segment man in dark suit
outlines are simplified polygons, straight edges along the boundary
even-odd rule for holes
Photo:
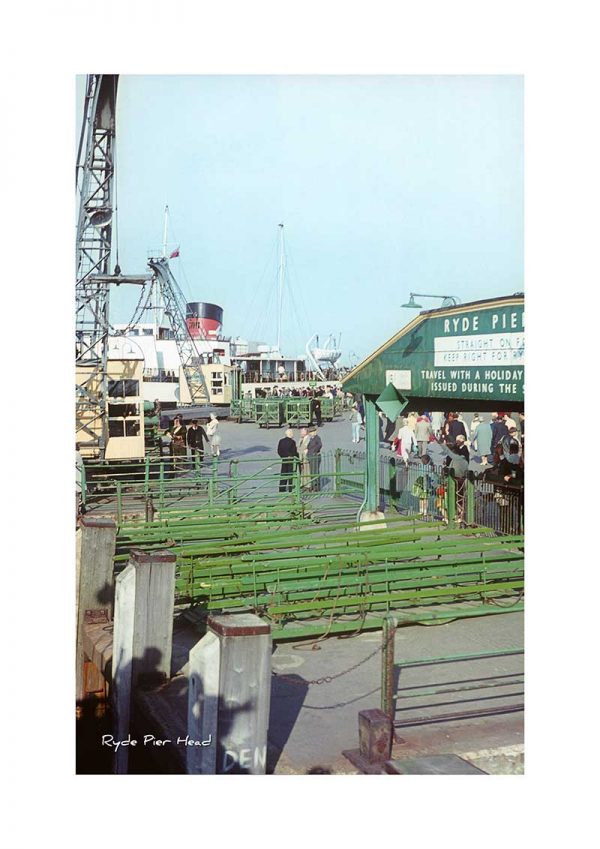
[[[196,456],[200,464],[203,460],[204,456],[204,443],[208,441],[208,437],[203,427],[198,425],[198,420],[192,420],[191,425],[187,432],[187,444],[191,450],[191,456],[193,465],[196,466]]]
[[[298,452],[297,445],[293,437],[293,429],[286,429],[286,435],[278,442],[277,453],[282,459],[279,488],[280,492],[292,491],[293,485],[294,458],[298,458]]]

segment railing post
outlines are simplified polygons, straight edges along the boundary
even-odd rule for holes
[[[447,515],[448,523],[450,524],[455,521],[456,511],[456,481],[453,470],[449,468],[446,480],[446,497]]]
[[[122,525],[123,517],[122,491],[122,483],[119,479],[116,482],[117,508],[117,515],[118,523]]]
[[[161,512],[162,513],[164,509],[164,485],[165,481],[164,470],[164,461],[161,457],[160,463],[159,476],[159,504]]]
[[[145,460],[144,483],[144,495],[146,499],[148,496],[149,489],[150,469],[150,457],[146,455]]]
[[[272,642],[270,625],[252,613],[209,617],[207,633],[189,653],[188,719],[187,730],[189,740],[196,744],[186,746],[187,774],[266,774],[267,738],[271,685],[271,660]]]
[[[335,451],[335,459],[334,482],[334,494],[338,494],[340,490],[341,463],[341,449],[337,448]]]
[[[294,482],[294,498],[296,504],[300,505],[302,501],[301,474],[301,464],[298,458],[295,458],[294,473],[293,484]]]
[[[211,478],[211,482],[213,486],[212,493],[213,500],[218,494],[218,457],[214,456],[212,459]]]
[[[467,475],[465,485],[465,520],[466,524],[471,525],[475,523],[475,485],[473,472],[468,472]]]
[[[229,503],[231,504],[235,503],[237,495],[238,462],[236,458],[230,464],[230,478]]]
[[[383,619],[382,642],[381,692],[381,711],[393,720],[393,690],[395,643],[396,621],[394,617],[388,616]]]

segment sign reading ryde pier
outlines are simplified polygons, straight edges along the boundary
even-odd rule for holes
[[[524,296],[512,296],[423,313],[350,373],[343,382],[344,390],[369,394],[380,393],[389,383],[409,397],[424,399],[462,399],[466,401],[523,402],[524,368]]]

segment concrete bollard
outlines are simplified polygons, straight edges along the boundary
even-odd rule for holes
[[[92,518],[85,516],[80,519],[77,544],[76,573],[77,594],[76,603],[77,632],[76,639],[76,700],[85,698],[85,680],[84,671],[85,657],[83,647],[83,630],[86,624],[97,622],[108,622],[112,619],[114,586],[113,575],[113,560],[116,544],[116,524],[112,520]]]
[[[271,686],[271,660],[272,642],[270,626],[252,613],[211,617],[208,621],[208,633],[190,652],[189,663],[187,773],[192,774],[266,774],[267,739]]]
[[[112,699],[114,715],[114,735],[116,740],[125,740],[129,736],[132,694],[136,686],[156,686],[170,677],[172,648],[175,572],[175,555],[166,551],[148,551],[132,550],[129,564],[116,580],[112,665]],[[114,773],[125,774],[128,769],[128,748],[121,747],[115,752]]]
[[[176,557],[173,553],[164,550],[147,552],[132,548],[129,563],[135,568],[135,599],[133,653],[132,686],[137,684],[153,686],[170,677],[171,669]]]
[[[390,759],[392,744],[392,722],[390,717],[378,709],[359,711],[359,745],[360,755],[370,764],[381,763]]]

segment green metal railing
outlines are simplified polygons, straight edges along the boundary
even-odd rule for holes
[[[146,501],[151,497],[153,509],[162,512],[185,506],[190,509],[203,504],[270,498],[299,503],[330,496],[342,496],[360,499],[364,491],[365,452],[343,449],[321,453],[319,459],[303,467],[295,466],[289,491],[280,494],[281,474],[281,459],[276,457],[258,460],[239,458],[233,460],[208,458],[201,462],[198,457],[147,457],[143,461],[115,464],[87,462],[82,473],[82,502],[86,510],[113,508],[119,522],[130,512],[144,512]],[[524,528],[523,490],[479,480],[469,473],[464,481],[458,481],[444,468],[411,463],[407,466],[394,456],[380,454],[380,494],[382,506],[402,515],[489,527],[502,534],[522,533]]]
[[[260,460],[244,458],[205,458],[202,463],[198,457],[179,456],[150,458],[137,462],[114,464],[95,462],[88,463],[82,492],[86,509],[113,510],[120,525],[130,513],[145,514],[148,500],[152,499],[152,510],[161,514],[178,508],[192,510],[203,505],[227,504],[268,500],[270,504],[287,503],[300,504],[330,495],[353,495],[362,491],[364,474],[359,465],[345,459],[340,451],[328,451],[303,466],[295,462],[290,475],[282,476],[282,458],[274,457]]]
[[[395,639],[397,626],[407,623],[392,614],[383,619],[382,628],[381,697],[381,711],[392,719],[397,728],[437,721],[478,716],[493,713],[504,713],[524,710],[522,701],[506,704],[506,699],[524,696],[522,691],[507,693],[505,688],[524,687],[522,665],[506,674],[493,669],[494,674],[477,677],[472,670],[467,679],[396,687],[394,681],[396,669],[398,681],[404,681],[403,672],[418,667],[434,668],[443,664],[467,663],[502,658],[523,658],[524,648],[514,647],[415,659],[395,662]],[[497,607],[491,610],[477,606],[458,608],[422,619],[423,622],[442,621],[445,617],[454,619],[521,611],[524,607],[520,602],[507,608]],[[495,699],[499,700],[496,709],[481,708],[481,704]],[[448,714],[447,709],[448,705],[461,706],[461,712]],[[395,719],[399,703],[402,704],[403,717],[400,721]],[[441,703],[430,703],[430,698],[443,695],[444,699]],[[408,717],[409,711],[420,711],[422,716]],[[440,705],[445,711],[441,716],[435,712]],[[469,703],[469,710],[464,710],[465,703]],[[407,705],[408,701],[417,701],[412,705]],[[480,690],[484,694],[477,697]],[[465,692],[469,697],[464,699]]]

